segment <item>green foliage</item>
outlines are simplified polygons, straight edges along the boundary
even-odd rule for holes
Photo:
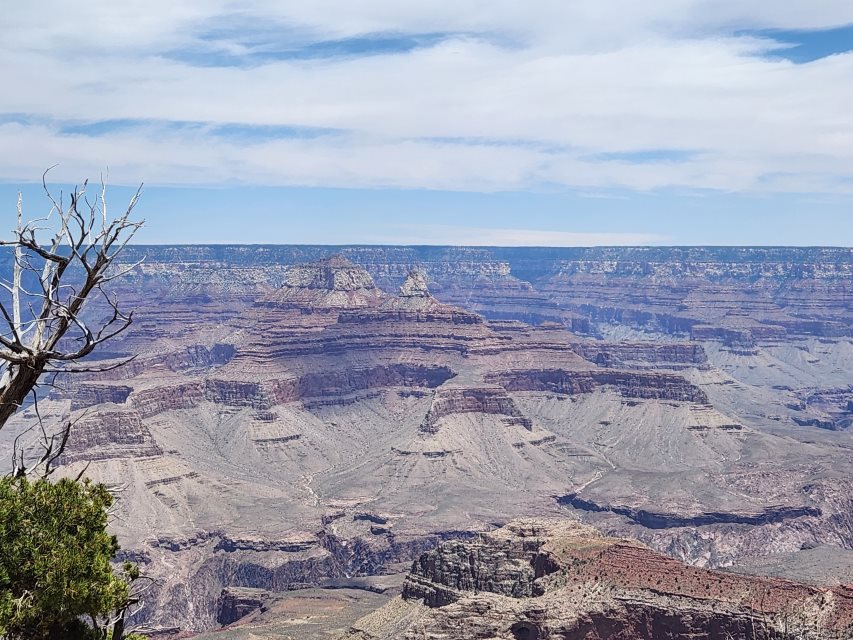
[[[128,581],[139,574],[135,566],[126,565],[127,580],[114,573],[111,562],[119,548],[116,538],[107,533],[108,510],[114,499],[104,485],[63,479],[54,483],[43,479],[32,481],[22,478],[0,478],[0,636],[16,640],[47,640],[104,638],[105,632],[92,628],[100,618],[127,605],[130,596]]]

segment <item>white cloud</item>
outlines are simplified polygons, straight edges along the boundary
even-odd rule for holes
[[[61,161],[67,180],[94,173],[108,163],[115,181],[191,184],[228,182],[378,187],[383,186],[478,190],[521,189],[545,183],[593,189],[620,188],[644,190],[671,187],[732,191],[851,192],[853,179],[853,55],[839,55],[803,65],[757,56],[771,46],[767,41],[724,35],[746,27],[819,28],[853,23],[853,4],[834,1],[652,0],[644,3],[483,0],[465,2],[311,1],[233,3],[220,0],[93,2],[71,5],[56,1],[31,6],[20,2],[7,9],[0,47],[0,112],[39,115],[35,124],[0,124],[0,179],[33,179],[46,166]],[[199,41],[199,35],[230,20],[241,26],[281,30],[281,39],[338,38],[374,33],[462,32],[434,46],[403,53],[349,58],[279,61],[248,67],[194,67],[164,55],[171,50],[244,49],[232,33],[225,42]],[[93,136],[62,134],[59,122],[139,119],[330,128],[342,133],[311,139],[222,138],[207,128],[188,130],[151,126]],[[634,162],[596,159],[597,154],[659,149],[692,151],[682,162]]]

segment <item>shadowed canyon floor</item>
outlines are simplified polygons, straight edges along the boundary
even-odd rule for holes
[[[786,575],[820,583],[845,574],[796,569],[800,549],[853,549],[853,251],[846,249],[493,249],[378,247],[134,247],[125,260],[148,257],[117,292],[139,319],[102,359],[139,354],[123,369],[67,379],[39,408],[50,417],[80,416],[63,467],[122,487],[116,530],[126,554],[158,581],[143,616],[162,631],[211,631],[243,610],[231,596],[242,593],[257,618],[252,593],[270,593],[256,627],[274,623],[273,611],[290,611],[294,620],[318,602],[317,635],[345,627],[392,596],[362,579],[405,573],[415,559],[445,540],[470,541],[518,516],[581,518],[605,533],[635,540],[698,567],[756,566],[768,558],[785,558]],[[305,591],[287,598],[286,591],[330,585],[345,591]],[[21,430],[33,417],[26,409],[16,423]]]

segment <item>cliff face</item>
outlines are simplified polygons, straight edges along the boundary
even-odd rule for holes
[[[532,430],[532,422],[524,416],[512,399],[500,388],[448,388],[435,391],[431,405],[421,425],[421,430],[430,433],[434,433],[438,431],[440,421],[445,417],[456,414],[469,413],[487,414],[501,416],[501,420],[508,425],[520,425],[528,430]]]
[[[382,292],[378,290],[369,274],[342,256],[334,256],[316,263],[294,266],[286,271],[282,285],[274,292],[263,299],[262,304],[275,308],[296,308],[309,307],[315,310],[323,310],[368,307],[379,303],[383,297]]]
[[[146,262],[118,293],[139,320],[100,356],[104,364],[132,354],[139,356],[126,367],[67,380],[39,408],[52,417],[87,415],[72,432],[65,473],[76,474],[85,464],[94,478],[127,486],[114,527],[128,553],[145,560],[147,572],[163,580],[146,615],[156,624],[195,630],[215,628],[218,598],[231,586],[274,590],[319,585],[324,579],[394,571],[443,539],[465,537],[520,516],[571,514],[694,563],[719,568],[753,556],[818,544],[853,545],[850,442],[852,343],[849,334],[849,250],[691,249],[605,249],[587,250],[366,247],[151,247]],[[474,572],[459,583],[514,599],[532,583],[525,560],[514,558],[497,577]],[[695,628],[661,608],[619,601],[620,618],[660,629],[699,629],[705,614],[695,610]],[[583,623],[606,629],[612,618],[586,612]],[[130,248],[127,260],[139,258],[142,248]]]
[[[609,387],[617,390],[624,397],[692,402],[702,404],[708,404],[708,398],[703,391],[680,376],[659,373],[655,374],[613,371],[574,371],[541,369],[500,372],[489,374],[487,380],[501,385],[511,391],[547,391],[552,393],[572,395],[590,393],[596,389]]]
[[[853,587],[818,588],[788,581],[712,571],[686,566],[633,542],[604,537],[592,529],[575,522],[528,520],[517,522],[468,542],[448,542],[418,558],[405,582],[402,598],[409,608],[396,603],[354,624],[349,638],[431,637],[516,639],[581,638],[620,638],[625,640],[686,637],[699,639],[752,638],[846,638],[853,630]],[[420,601],[430,610],[413,614]]]
[[[222,625],[229,625],[254,612],[263,610],[270,594],[267,590],[231,587],[223,590],[217,603],[217,622]]]
[[[573,346],[574,351],[585,359],[605,367],[662,368],[682,369],[692,367],[707,368],[709,363],[702,345],[688,343],[664,344],[628,342],[614,344],[584,341]]]
[[[338,398],[345,405],[346,397],[354,393],[378,388],[405,387],[432,389],[454,377],[454,373],[449,367],[398,364],[315,374],[307,374],[298,378],[287,377],[262,381],[247,381],[213,378],[177,384],[173,381],[161,386],[154,386],[125,395],[121,392],[116,394],[122,403],[127,403],[136,408],[142,416],[149,418],[168,411],[194,408],[205,402],[232,407],[249,407],[255,409],[269,409],[280,404],[302,401],[308,402],[321,400],[334,404]]]
[[[369,285],[365,289],[338,264],[328,264],[325,269],[288,271],[287,266],[327,258],[336,253],[365,268],[383,290],[393,293],[415,264],[432,284],[439,300],[468,308],[491,319],[511,319],[534,323],[554,321],[582,327],[613,322],[693,336],[700,340],[725,340],[735,347],[754,340],[784,339],[788,336],[851,336],[850,302],[853,297],[853,251],[848,248],[656,248],[528,249],[423,247],[200,247],[136,247],[127,253],[127,263],[145,254],[147,261],[138,276],[143,286],[177,286],[185,294],[193,290],[252,300],[285,285],[272,297],[286,303],[292,285],[332,284],[339,272],[338,286],[352,289],[331,296],[332,306],[346,305],[347,298],[359,299],[358,306],[368,306],[376,296]]]
[[[68,446],[63,457],[63,463],[67,464],[76,461],[106,460],[113,458],[144,458],[158,456],[163,453],[162,449],[153,438],[140,413],[135,411],[101,411],[95,416],[83,418],[74,424]]]
[[[621,252],[617,250],[588,251],[584,259],[563,259],[557,264],[555,272],[539,280],[541,289],[551,294],[552,299],[595,322],[619,322],[670,333],[690,334],[694,340],[718,340],[736,348],[752,347],[755,341],[784,340],[788,336],[812,335],[830,337],[851,335],[851,318],[848,306],[852,296],[853,253],[848,249],[809,250],[744,248],[723,250],[706,249],[632,250]]]

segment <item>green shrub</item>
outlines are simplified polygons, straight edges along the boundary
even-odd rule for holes
[[[0,482],[0,635],[12,640],[59,640],[106,638],[107,630],[98,629],[98,623],[111,613],[125,608],[130,598],[129,581],[138,576],[136,567],[125,564],[126,578],[118,576],[111,565],[119,546],[115,537],[107,533],[108,511],[114,499],[105,486],[85,480],[81,482],[64,479],[56,481],[3,478]]]

